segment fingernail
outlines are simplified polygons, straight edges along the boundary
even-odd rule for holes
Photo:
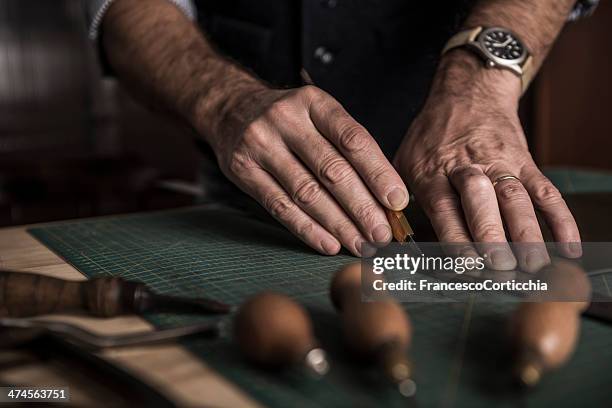
[[[388,242],[391,238],[391,230],[388,225],[383,224],[379,224],[381,225],[376,226],[373,231],[372,234],[375,243],[384,243]]]
[[[466,268],[466,274],[470,271],[477,267],[475,266],[477,265],[476,260],[480,257],[479,255],[475,250],[475,249],[469,246],[467,246],[460,249],[458,256],[467,259],[471,259],[473,263],[473,267],[471,268]],[[478,274],[477,276],[480,276],[481,271],[477,270]]]
[[[510,270],[516,268],[516,261],[512,253],[507,250],[499,249],[495,249],[490,254],[490,261],[493,268],[497,270]]]
[[[402,189],[396,186],[387,196],[388,202],[392,206],[394,210],[400,210],[404,208],[407,204],[407,196],[406,192]]]
[[[377,248],[373,245],[369,243],[366,242],[362,244],[361,252],[362,252],[361,256],[365,258],[369,258],[374,256],[377,252]]]
[[[354,242],[354,246],[357,256],[361,256],[362,250],[362,246],[366,242],[359,238],[356,238]]]
[[[526,255],[525,261],[527,272],[535,273],[550,262],[548,256],[539,251],[535,251],[531,251]]]
[[[580,242],[570,242],[568,246],[569,248],[569,250],[572,255],[572,256],[579,257],[582,255],[582,247]]]
[[[356,250],[357,256],[365,258],[371,257],[376,254],[376,247],[372,244],[366,241],[361,238],[356,238],[354,245]]]
[[[325,238],[321,241],[321,245],[325,253],[329,254],[330,255],[334,255],[338,253],[340,249],[340,246],[338,242],[329,238]]]
[[[462,257],[467,258],[471,258],[475,259],[479,257],[478,253],[475,250],[475,249],[469,246],[468,246],[461,248],[459,251],[459,256]]]

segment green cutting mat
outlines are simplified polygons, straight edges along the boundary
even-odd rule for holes
[[[609,406],[612,399],[612,328],[594,321],[584,320],[582,336],[576,354],[567,366],[546,378],[538,389],[528,393],[519,393],[509,387],[507,346],[504,335],[505,315],[511,306],[506,304],[456,303],[408,304],[415,331],[412,355],[417,371],[418,396],[415,404],[407,404],[373,369],[351,359],[342,344],[337,317],[328,299],[327,291],[330,278],[338,266],[355,259],[348,256],[325,257],[315,254],[282,229],[229,210],[206,208],[193,208],[184,210],[70,222],[34,229],[30,232],[87,276],[118,275],[143,281],[160,291],[191,296],[205,295],[236,304],[253,294],[265,289],[287,293],[306,305],[313,318],[317,335],[330,355],[332,370],[324,380],[316,380],[297,370],[270,372],[251,367],[243,361],[232,342],[229,331],[217,340],[191,340],[184,343],[191,351],[266,405],[278,407],[334,407],[407,406],[434,407],[548,406],[567,407]],[[188,323],[200,318],[192,316],[154,315],[147,318],[158,326]],[[600,276],[601,284],[606,285],[605,276]]]

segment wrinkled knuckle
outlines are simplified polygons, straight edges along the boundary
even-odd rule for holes
[[[468,195],[473,196],[477,196],[483,193],[488,191],[490,192],[492,188],[492,184],[489,178],[484,175],[485,174],[479,173],[481,174],[471,174],[465,177],[465,191]]]
[[[274,121],[284,116],[288,109],[290,104],[284,99],[282,99],[275,102],[268,107],[265,113],[267,119]]]
[[[565,229],[568,232],[572,232],[577,231],[577,228],[575,219],[570,215],[566,215],[568,216],[560,216],[554,223],[556,227]]]
[[[270,105],[266,111],[266,119],[272,123],[276,123],[280,120],[291,120],[300,109],[302,103],[299,99],[296,94],[290,93],[279,99]]]
[[[461,165],[451,170],[449,174],[464,179],[468,179],[472,177],[478,177],[483,175],[482,171],[473,165]]]
[[[539,227],[530,226],[526,226],[521,228],[520,228],[517,235],[518,235],[516,241],[524,242],[533,241],[533,237],[538,237],[536,236],[540,235]]]
[[[534,197],[534,203],[539,207],[544,207],[550,205],[556,204],[562,201],[562,197],[558,189],[552,184],[547,182],[543,184],[535,190]]]
[[[258,121],[254,121],[246,128],[243,134],[242,141],[243,145],[250,150],[267,150],[269,146],[270,139],[268,133],[265,129],[263,125]]]
[[[306,221],[296,227],[296,233],[300,238],[305,239],[312,234],[312,233],[314,229],[314,225],[311,221]]]
[[[517,181],[512,180],[508,180],[498,185],[496,189],[500,199],[506,201],[513,202],[511,201],[523,200],[527,198],[526,193],[524,189],[521,184]]]
[[[311,99],[309,100],[315,99],[321,96],[322,94],[322,90],[313,85],[306,85],[300,88],[300,94],[301,94],[307,99]]]
[[[337,224],[334,228],[335,235],[338,237],[342,237],[351,238],[351,235],[354,235],[355,231],[355,229],[353,223],[347,220],[345,220]]]
[[[424,186],[425,189],[430,179],[430,175],[424,167],[420,166],[406,166],[403,172],[406,178],[410,183],[413,187],[420,186]],[[401,167],[397,167],[395,168],[402,169]]]
[[[445,234],[441,241],[450,242],[464,242],[468,241],[465,236],[465,232],[460,228],[456,227],[449,227],[445,232]]]
[[[348,162],[339,157],[332,157],[324,160],[322,166],[321,164],[320,173],[321,177],[327,180],[333,184],[337,184],[341,183],[345,181],[349,178],[352,173],[352,169]]]
[[[459,201],[457,197],[441,196],[434,193],[426,202],[427,208],[430,213],[438,213],[443,214],[450,213],[458,211],[459,207]]]
[[[371,225],[375,219],[378,211],[378,207],[376,205],[368,203],[364,203],[356,207],[352,212],[356,218],[367,225]]]
[[[496,224],[488,222],[482,222],[484,223],[479,223],[475,225],[474,231],[476,232],[475,235],[483,242],[497,242],[500,237],[500,232],[498,227]]]
[[[232,175],[240,176],[246,173],[256,165],[249,156],[242,153],[234,153],[231,157],[227,165],[227,168]]]
[[[363,127],[356,123],[352,123],[347,121],[347,122],[339,126],[338,134],[339,142],[343,149],[350,152],[356,152],[364,150],[368,147],[370,140],[369,136]]]
[[[294,195],[294,200],[304,205],[311,205],[315,203],[320,199],[322,192],[319,183],[312,179],[308,179],[300,183],[299,183]]]
[[[264,205],[268,210],[272,216],[278,219],[286,221],[289,220],[293,212],[293,204],[287,196],[283,195],[272,195],[264,198]]]
[[[386,166],[381,164],[382,165],[378,165],[373,169],[369,172],[369,176],[368,178],[371,183],[375,185],[377,185],[383,181],[384,181],[388,173],[388,170]]]

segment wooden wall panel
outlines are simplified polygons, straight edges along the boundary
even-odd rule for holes
[[[531,138],[536,159],[540,165],[551,166],[577,166],[598,169],[612,169],[612,1],[603,0],[593,16],[567,25],[550,54],[534,86],[533,98],[532,131]]]

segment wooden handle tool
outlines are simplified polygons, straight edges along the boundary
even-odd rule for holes
[[[0,317],[25,317],[56,313],[81,313],[101,317],[111,317],[128,314],[149,312],[212,313],[229,313],[230,306],[210,299],[178,297],[158,294],[149,289],[144,283],[127,281],[120,277],[102,277],[84,281],[70,281],[33,273],[0,271]]]
[[[414,240],[414,233],[412,228],[404,214],[403,211],[396,211],[385,208],[385,212],[392,231],[393,238],[398,242],[403,243],[407,243],[415,254],[419,255],[423,253],[419,246],[418,246]]]
[[[303,308],[287,296],[271,292],[263,292],[249,299],[239,308],[234,321],[234,333],[236,342],[247,359],[256,364],[269,367],[278,368],[301,364],[317,375],[325,375],[329,369],[325,351],[319,347],[318,343],[313,334],[311,321]]]
[[[573,352],[579,333],[579,312],[573,303],[567,302],[535,302],[521,304],[513,316],[512,327],[512,337],[516,350],[515,356],[516,360],[514,371],[515,376],[521,385],[531,387],[538,383],[545,372],[557,368],[567,361]]]
[[[580,329],[580,315],[588,307],[591,290],[590,282],[583,270],[573,263],[561,260],[545,268],[540,276],[548,276],[549,292],[545,297],[549,299],[568,299],[568,301],[551,301],[529,302],[522,303],[517,309],[510,320],[510,336],[515,349],[515,375],[520,384],[529,387],[536,385],[545,372],[558,368],[568,360],[574,351]]]
[[[411,342],[412,328],[408,316],[401,306],[395,301],[390,299],[381,301],[361,302],[361,263],[355,263],[340,269],[333,278],[330,289],[330,294],[333,304],[342,315],[343,330],[345,338],[350,348],[356,353],[378,362],[388,378],[397,385],[398,389],[402,395],[409,397],[414,395],[417,387],[412,379],[412,366],[406,355]]]

